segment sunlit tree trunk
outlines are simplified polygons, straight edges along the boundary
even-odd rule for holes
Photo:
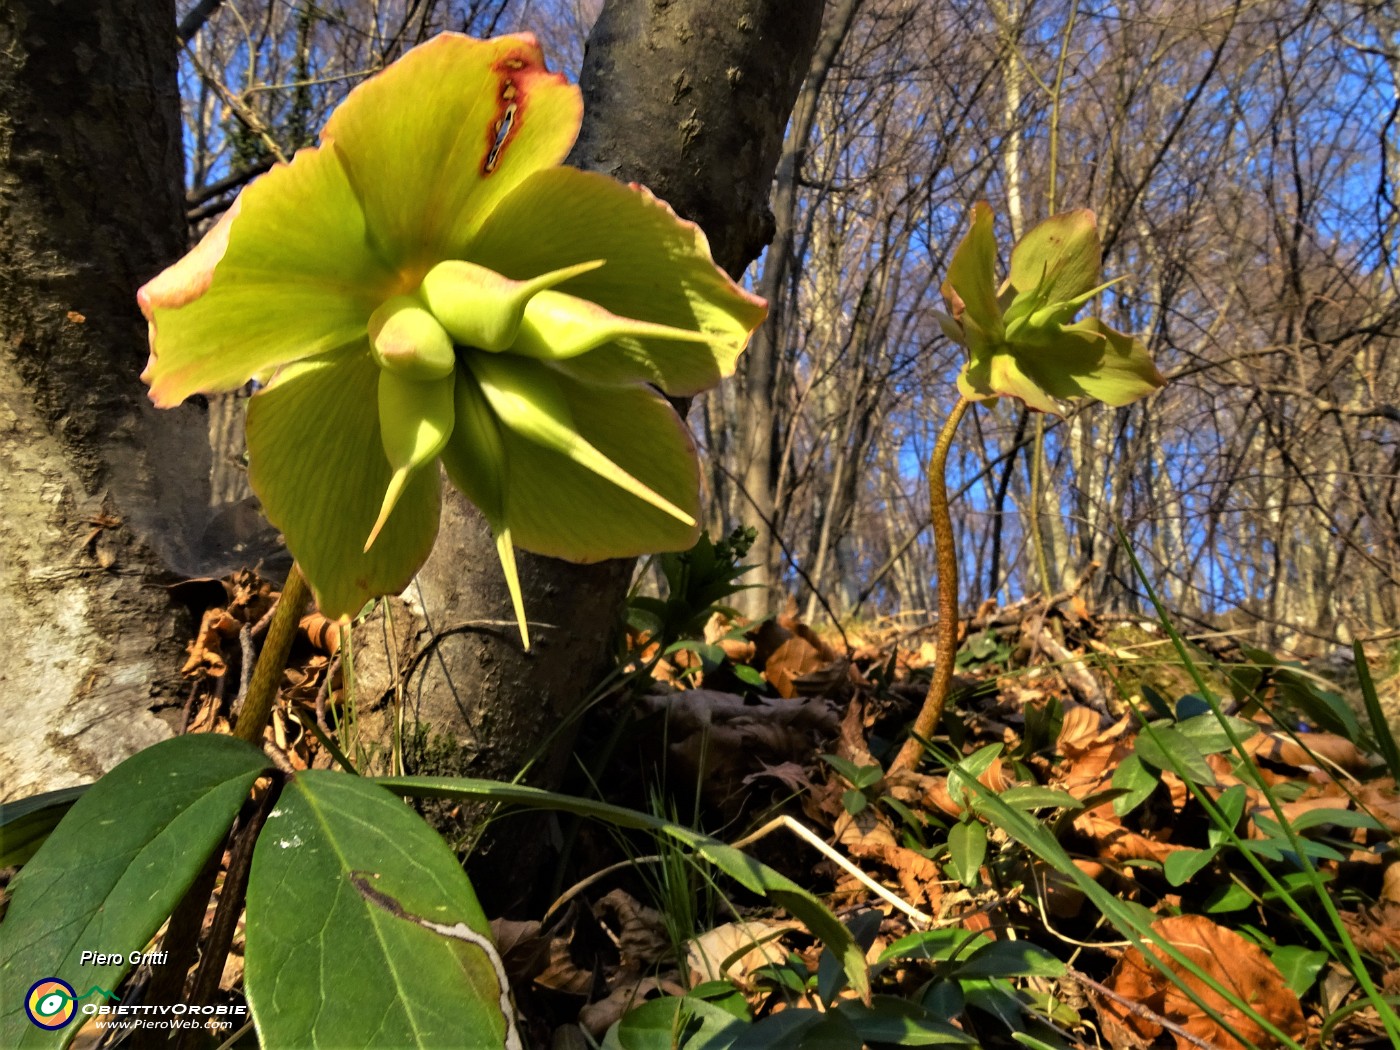
[[[12,0],[0,6],[0,506],[0,797],[11,798],[95,778],[137,749],[169,735],[184,699],[178,672],[188,625],[164,585],[201,566],[200,535],[208,507],[208,460],[203,411],[195,405],[159,414],[148,403],[139,376],[146,358],[145,327],[134,302],[136,287],[185,249],[173,0],[133,4],[106,0]]]

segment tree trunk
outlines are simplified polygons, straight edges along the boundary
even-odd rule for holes
[[[169,722],[180,706],[178,644],[190,631],[161,585],[195,566],[197,541],[208,511],[208,458],[203,411],[195,406],[160,414],[150,407],[138,377],[146,357],[145,329],[134,299],[136,287],[185,249],[174,0],[133,4],[104,0],[11,0],[0,7],[0,505],[0,724],[0,797],[12,798],[96,778],[129,754],[170,734]]]
[[[609,0],[591,35],[581,80],[587,115],[569,163],[645,185],[705,230],[718,263],[736,276],[758,255],[773,230],[767,200],[787,119],[810,60],[822,16],[823,0]],[[631,560],[580,566],[526,554],[520,558],[521,580],[535,647],[522,653],[492,539],[479,514],[455,493],[447,499],[437,547],[407,596],[415,622],[406,628],[406,740],[419,734],[419,746],[408,749],[410,771],[512,778],[533,761],[532,782],[554,784],[567,758],[580,703],[613,660],[623,601],[634,568]],[[507,908],[526,892],[543,856],[543,835],[524,832],[516,817],[504,835],[482,841],[471,863],[485,902],[493,909]],[[360,664],[391,666],[374,631],[365,631],[379,652],[356,653]],[[384,700],[392,682],[360,695],[361,704]],[[461,822],[447,833],[470,839],[470,825]]]

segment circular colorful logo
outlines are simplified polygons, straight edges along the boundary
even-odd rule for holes
[[[76,997],[73,987],[61,979],[49,977],[39,980],[30,988],[25,1001],[26,1013],[33,1024],[47,1030],[58,1030],[68,1025],[76,1013],[75,1003]]]

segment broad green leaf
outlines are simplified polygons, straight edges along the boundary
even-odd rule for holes
[[[469,258],[509,277],[523,279],[573,264],[602,258],[604,266],[572,279],[558,290],[595,302],[613,313],[651,323],[704,332],[712,338],[709,348],[662,339],[622,339],[562,364],[577,378],[610,384],[647,382],[674,396],[694,395],[733,373],[737,357],[766,313],[766,304],[738,286],[711,261],[708,243],[698,226],[678,218],[670,207],[643,189],[625,186],[603,175],[555,167],[535,173],[496,207],[472,242]]]
[[[1176,729],[1195,744],[1202,755],[1227,751],[1233,746],[1220,719],[1212,712],[1194,716],[1178,723]],[[1226,715],[1225,719],[1238,738],[1247,739],[1258,733],[1260,729],[1257,723]]]
[[[1159,783],[1159,778],[1156,772],[1145,765],[1137,754],[1130,754],[1124,758],[1114,772],[1111,782],[1112,787],[1125,793],[1113,799],[1113,808],[1116,815],[1123,816],[1135,809],[1151,795]]]
[[[146,285],[138,296],[152,326],[152,357],[144,376],[159,407],[172,407],[194,393],[238,389],[254,375],[367,338],[367,321],[377,305],[396,291],[394,276],[367,245],[364,215],[333,149],[302,150],[289,165],[279,165],[248,186],[229,213],[196,250]]]
[[[847,928],[814,895],[741,851],[679,824],[647,814],[596,801],[541,790],[523,785],[469,778],[443,777],[388,777],[374,780],[400,795],[485,800],[534,808],[559,810],[629,828],[640,829],[667,836],[691,849],[749,890],[768,897],[799,920],[840,959],[852,988],[862,997],[869,995],[869,975],[864,955]]]
[[[438,834],[393,794],[363,778],[325,771],[304,771],[291,778],[269,816],[255,850],[248,891],[246,988],[262,1044],[277,1047],[457,1047],[466,1050],[521,1050],[504,968],[491,940],[489,925],[455,856]]]
[[[1165,877],[1171,886],[1180,886],[1186,883],[1213,860],[1219,850],[1213,848],[1206,850],[1191,849],[1175,851],[1168,855],[1163,865]]]
[[[222,842],[257,777],[269,768],[263,754],[232,736],[186,735],[156,744],[125,761],[88,788],[12,883],[13,896],[0,932],[0,1047],[65,1046],[81,1027],[80,1019],[55,1032],[39,1029],[25,1017],[25,997],[30,986],[47,976],[65,980],[81,998],[92,988],[113,992],[129,969],[127,954],[144,949]],[[82,952],[120,953],[121,963],[98,966],[82,962]]]
[[[1021,1026],[1027,1005],[1020,995],[1006,981],[993,977],[968,980],[961,978],[961,984],[969,1007],[974,1007],[997,1018],[1005,1027],[1013,1031]]]
[[[1050,952],[1027,941],[997,940],[978,947],[964,960],[956,965],[949,975],[961,981],[982,978],[1030,976],[1060,977],[1064,971],[1064,964]]]
[[[283,369],[270,386],[250,399],[248,415],[249,480],[269,519],[284,533],[288,546],[314,590],[322,612],[330,617],[354,616],[373,597],[403,591],[430,551],[438,529],[440,481],[436,466],[412,473],[391,514],[368,551],[364,547],[379,514],[392,474],[381,443],[377,389],[380,372],[365,343]]]
[[[472,258],[463,251],[492,209],[535,171],[561,163],[575,139],[583,113],[579,89],[547,70],[535,38],[525,34],[482,40],[446,33],[419,47],[355,89],[331,117],[322,136],[341,157],[367,214],[369,241],[394,267],[422,272],[441,259]],[[559,263],[522,276],[530,277],[565,264]]]
[[[0,803],[0,868],[23,865],[33,856],[77,800],[88,790],[89,784],[49,792],[7,803]]]
[[[899,938],[883,951],[878,961],[882,963],[894,959],[919,959],[936,961],[948,958],[962,951],[964,946],[981,937],[977,934],[971,934],[959,928],[949,927],[911,933]]]
[[[603,1050],[727,1050],[747,1026],[719,1006],[691,996],[668,996],[641,1004],[630,1011],[607,1032],[602,1044]]]
[[[846,1017],[863,1042],[916,1047],[941,1046],[980,1046],[978,1042],[966,1032],[936,1017],[917,1003],[892,996],[874,996],[869,1006],[856,1002],[843,1002],[836,1007],[836,1013]]]
[[[1293,992],[1301,997],[1311,988],[1328,959],[1328,954],[1321,950],[1311,950],[1299,945],[1288,945],[1280,947],[1271,954],[1270,958]]]
[[[954,873],[963,885],[969,887],[975,886],[980,880],[980,868],[985,859],[987,847],[987,838],[985,826],[979,820],[963,820],[953,825],[949,830],[948,845],[951,863]]]
[[[840,960],[830,949],[824,949],[818,961],[816,986],[819,1001],[830,1006],[847,985],[846,976]],[[861,951],[868,954],[884,918],[883,913],[879,909],[871,908],[857,913],[848,919],[846,925]]]
[[[1233,913],[1255,904],[1256,898],[1248,890],[1236,883],[1231,882],[1211,891],[1201,906],[1203,912],[1208,915]]]
[[[802,1008],[783,1011],[741,1031],[732,1045],[731,1050],[841,1050],[860,1050],[864,1041],[849,1020],[843,1015],[835,1011],[824,1013]]]
[[[1146,764],[1160,770],[1170,770],[1198,784],[1214,785],[1216,781],[1214,773],[1193,741],[1178,730],[1170,727],[1152,728],[1145,727],[1136,739],[1134,749],[1138,757]]]
[[[1324,688],[1308,674],[1281,667],[1276,672],[1278,696],[1302,714],[1314,728],[1340,735],[1351,741],[1359,740],[1362,736],[1359,722],[1344,698],[1332,690]]]

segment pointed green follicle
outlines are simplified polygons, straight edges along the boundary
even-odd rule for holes
[[[479,354],[468,357],[468,363],[500,424],[527,440],[554,451],[648,504],[690,526],[695,524],[694,518],[612,461],[579,433],[566,399],[548,366],[517,358],[508,361],[492,355]]]
[[[530,640],[511,533],[506,523],[504,502],[506,463],[499,425],[475,377],[468,368],[457,372],[455,391],[455,423],[452,435],[441,451],[441,459],[450,479],[484,514],[492,530],[520,633],[523,649],[530,650]]]
[[[604,265],[603,260],[594,260],[552,271],[526,281],[513,280],[483,266],[460,260],[449,260],[433,267],[424,277],[419,291],[432,313],[459,344],[497,353],[510,348],[515,339],[528,303],[537,294]]]
[[[563,360],[584,354],[616,339],[627,337],[657,339],[704,344],[710,343],[711,335],[705,333],[632,319],[614,314],[593,302],[560,292],[542,291],[528,301],[515,341],[511,347],[512,353],[544,360]]]
[[[409,479],[417,469],[435,460],[452,434],[454,422],[454,380],[451,374],[426,382],[410,379],[385,368],[378,377],[378,400],[380,433],[383,450],[393,472],[377,519],[363,547],[368,551],[391,514]]]
[[[455,364],[455,352],[452,338],[418,297],[400,295],[392,297],[375,310],[369,321],[371,350],[376,362],[381,368],[411,380],[424,381],[440,379],[451,373]]]

